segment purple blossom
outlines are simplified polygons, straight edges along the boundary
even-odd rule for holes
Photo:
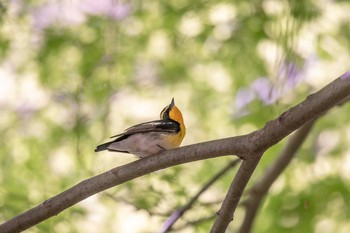
[[[300,66],[293,62],[286,61],[282,63],[276,74],[277,78],[275,84],[269,78],[265,77],[261,77],[255,80],[250,86],[239,89],[236,95],[235,110],[240,114],[234,114],[240,117],[248,113],[246,106],[250,103],[255,99],[261,100],[264,104],[269,105],[275,103],[279,99],[290,89],[294,89],[300,81],[306,78],[306,68],[315,60],[312,56],[311,58],[306,60],[303,66]],[[350,76],[350,70],[349,73],[347,77]]]
[[[258,98],[266,104],[268,105],[274,103],[277,99],[278,98],[276,89],[273,86],[271,82],[268,78],[264,77],[263,77],[256,80],[252,83],[251,87],[255,92]]]
[[[350,79],[350,70],[349,70],[342,75],[340,77],[341,80],[346,80]]]
[[[286,85],[291,88],[294,88],[299,82],[301,80],[305,77],[303,70],[304,69],[299,68],[297,64],[294,62],[284,62],[280,67],[278,74],[278,78],[286,81]]]
[[[268,78],[264,77],[261,77],[256,80],[247,88],[240,88],[237,93],[236,96],[235,105],[235,109],[236,113],[233,115],[236,117],[241,117],[248,114],[250,112],[245,107],[255,99],[260,99],[264,104],[268,105],[274,103],[279,97],[278,93],[276,89]]]
[[[236,113],[233,115],[238,118],[246,115],[250,112],[246,109],[246,106],[254,100],[255,96],[254,90],[253,92],[252,89],[248,88],[242,88],[240,89],[239,89],[236,95],[235,102],[235,107]]]
[[[78,25],[84,23],[89,15],[100,16],[107,16],[112,18],[116,20],[120,20],[128,16],[131,12],[131,8],[129,4],[125,3],[120,3],[115,1],[109,0],[102,0],[98,1],[92,0],[81,0],[81,1],[66,3],[68,2],[61,2],[49,3],[41,6],[33,11],[34,23],[35,27],[40,30],[47,28],[56,23],[65,26]]]
[[[256,80],[247,88],[240,88],[237,93],[236,95],[235,102],[235,108],[237,113],[234,115],[237,117],[241,117],[247,114],[248,114],[248,110],[245,107],[255,99],[260,99],[264,104],[268,105],[274,103],[279,97],[278,93],[276,89],[268,78],[264,77],[261,77]]]
[[[76,4],[65,4],[57,2],[58,3],[52,3],[42,6],[34,11],[34,22],[35,28],[40,29],[44,29],[49,27],[53,24],[58,23],[62,25],[75,25],[84,23],[86,19],[85,14],[76,7]]]
[[[236,95],[235,107],[240,110],[242,109],[248,104],[252,101],[254,100],[255,96],[254,92],[251,89],[247,88],[242,88],[240,89],[239,89]]]
[[[94,15],[104,15],[109,16],[115,19],[120,20],[128,16],[129,15],[131,10],[130,5],[121,3],[119,1],[107,0],[102,0],[98,1],[94,0],[87,0],[83,1],[80,1],[79,8],[84,12],[87,14]]]

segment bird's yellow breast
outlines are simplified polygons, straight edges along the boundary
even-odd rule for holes
[[[170,134],[165,137],[164,140],[165,143],[167,148],[165,149],[169,149],[179,147],[185,135],[185,131],[180,130],[180,132],[176,134]]]
[[[169,118],[179,123],[180,125],[180,131],[176,134],[169,136],[168,142],[176,147],[180,146],[181,143],[186,134],[186,129],[183,118],[182,114],[179,109],[175,106],[173,106],[173,107],[169,113]]]

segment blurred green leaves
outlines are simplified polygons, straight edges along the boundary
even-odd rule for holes
[[[316,2],[312,1],[175,1],[102,1],[82,0],[59,3],[50,1],[13,1],[0,4],[0,131],[3,139],[0,143],[0,220],[4,221],[40,203],[46,199],[91,176],[134,160],[132,155],[93,152],[95,146],[107,138],[138,122],[154,119],[173,96],[184,115],[187,128],[186,144],[247,133],[262,126],[268,121],[344,72],[349,66],[349,3],[345,1]],[[344,172],[348,167],[349,107],[345,105],[321,117],[313,134],[300,151],[299,156],[272,190],[257,220],[255,232],[310,232],[332,221],[336,232],[341,232],[350,214],[346,208],[349,194],[348,177]],[[127,220],[139,215],[147,224],[147,230],[138,229],[134,232],[158,231],[164,220],[178,207],[184,205],[200,186],[227,163],[226,159],[214,159],[168,169],[134,181],[108,191],[116,200],[100,195],[92,198],[33,228],[28,232],[86,232],[107,231],[120,232],[134,225]],[[180,225],[209,216],[216,211],[233,177],[232,171],[210,189]],[[260,176],[283,147],[284,141],[267,152],[254,176]],[[210,220],[188,227],[188,232],[207,232],[211,225]],[[326,164],[332,165],[333,173],[322,172],[330,169],[318,169]],[[322,173],[322,179],[312,175],[312,168]],[[125,215],[130,205],[134,206],[132,215]],[[265,80],[266,88],[256,84],[258,80]],[[301,168],[309,172],[307,182]],[[240,99],[237,94],[250,92]]]

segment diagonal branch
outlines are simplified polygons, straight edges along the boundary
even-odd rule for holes
[[[305,100],[299,104],[285,112],[277,118],[269,122],[261,129],[246,135],[222,139],[200,143],[162,152],[162,153],[118,167],[94,177],[87,179],[67,190],[47,200],[35,207],[7,221],[0,225],[0,232],[17,232],[22,231],[57,214],[92,195],[112,187],[161,169],[185,163],[228,155],[234,154],[245,160],[238,171],[252,173],[260,157],[258,156],[253,159],[248,155],[260,155],[267,149],[281,140],[286,136],[306,123],[316,118],[350,95],[350,71],[349,74],[344,75],[332,82],[316,93],[311,95]],[[248,179],[239,175],[244,182],[235,182],[239,185],[243,185]],[[230,211],[234,212],[234,208]]]
[[[289,140],[288,143],[275,162],[267,169],[265,173],[260,180],[258,180],[252,188],[248,199],[246,203],[246,211],[244,220],[240,228],[239,233],[246,233],[250,232],[257,213],[262,202],[264,198],[267,194],[269,190],[272,185],[277,179],[289,164],[296,154],[311,131],[315,122],[317,118],[302,126]],[[350,100],[350,95],[338,103],[337,106],[341,106]]]
[[[335,96],[329,95],[327,88],[332,86],[333,82],[318,92],[309,96],[306,100],[294,107],[284,113],[276,119],[266,124],[265,127],[250,134],[252,137],[252,147],[257,146],[256,150],[252,149],[249,157],[245,155],[245,160],[241,165],[230,187],[219,211],[218,211],[216,219],[211,229],[211,233],[218,233],[225,232],[229,224],[233,219],[234,213],[236,209],[245,188],[261,157],[264,151],[264,143],[267,145],[266,149],[272,145],[268,144],[270,140],[269,136],[278,136],[273,134],[271,131],[266,130],[269,126],[277,124],[280,128],[286,127],[285,132],[288,132],[289,127],[294,127],[290,123],[298,117],[300,121],[304,121],[308,117],[302,114],[294,116],[295,110],[302,109],[307,110],[306,108],[308,100],[316,105],[326,99],[321,98],[332,98],[337,104],[345,100],[348,96],[348,95],[338,100]],[[316,115],[303,123],[312,122],[327,111],[326,109],[321,110],[322,106],[319,106],[318,113],[313,112]],[[350,80],[350,72],[347,72],[337,80]],[[265,141],[256,141],[257,138]]]
[[[251,228],[257,212],[262,201],[265,196],[275,180],[276,180],[289,164],[294,157],[296,153],[299,149],[313,127],[314,121],[311,121],[298,130],[290,139],[288,143],[275,162],[267,169],[265,173],[262,177],[252,188],[248,199],[246,203],[246,210],[245,217],[243,223],[240,228],[239,233],[246,233],[250,232]]]
[[[162,227],[161,233],[165,233],[169,231],[178,219],[188,210],[189,210],[201,195],[203,193],[211,186],[221,177],[227,172],[234,167],[235,167],[240,160],[236,159],[232,161],[222,169],[209,180],[196,194],[196,195],[191,198],[188,203],[177,210],[170,216],[164,224],[163,229]]]
[[[243,161],[229,189],[220,209],[217,213],[217,216],[215,221],[210,232],[213,233],[218,233],[225,232],[229,224],[233,219],[234,211],[236,208],[242,195],[245,188],[260,159],[262,154],[253,155],[249,158]]]

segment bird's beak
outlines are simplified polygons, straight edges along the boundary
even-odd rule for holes
[[[175,104],[174,99],[173,97],[172,100],[169,106],[170,109],[172,109]]]

